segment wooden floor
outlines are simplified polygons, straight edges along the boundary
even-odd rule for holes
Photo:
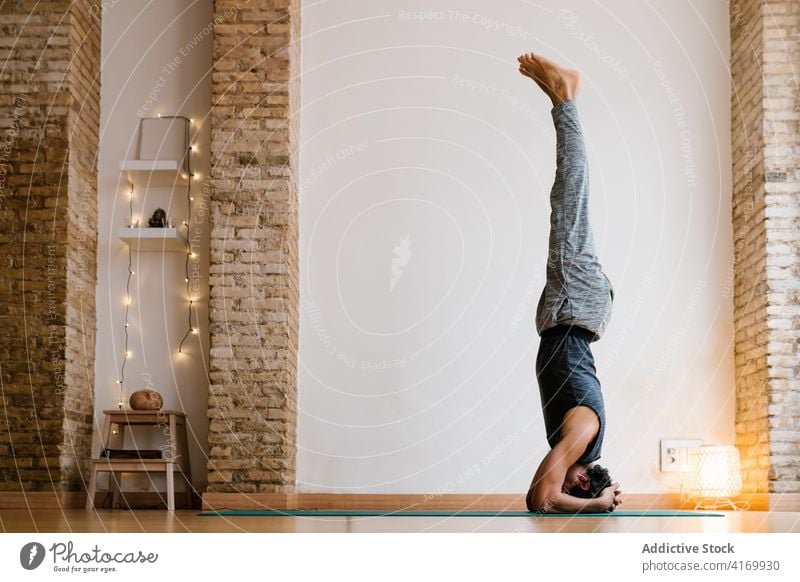
[[[0,509],[0,531],[5,533],[18,532],[182,532],[407,532],[630,532],[699,533],[800,532],[800,512],[723,512],[725,517],[563,517],[482,518],[472,517],[348,517],[233,517],[199,516],[197,510],[177,510],[171,515],[164,510],[102,509],[90,512],[80,509],[43,509],[37,510],[15,509]]]

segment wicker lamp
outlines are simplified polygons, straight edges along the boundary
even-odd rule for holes
[[[690,487],[690,496],[697,501],[694,509],[715,509],[730,508],[734,510],[747,509],[746,503],[735,503],[732,499],[741,494],[742,482],[739,453],[737,447],[730,445],[704,445],[693,449],[690,453],[691,476]]]

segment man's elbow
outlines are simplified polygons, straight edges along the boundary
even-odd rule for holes
[[[532,488],[528,493],[526,497],[526,505],[529,512],[534,513],[545,513],[554,511],[558,496],[558,492],[548,492],[540,489]]]

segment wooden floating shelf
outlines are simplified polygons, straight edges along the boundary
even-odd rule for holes
[[[184,183],[188,182],[189,175],[183,167],[181,161],[177,160],[121,160],[119,163],[120,171],[127,172],[130,178],[137,173],[150,173],[147,177],[147,182],[152,182],[156,181],[159,183],[169,182],[178,183]]]
[[[119,229],[118,235],[120,239],[131,247],[131,249],[139,251],[179,251],[188,252],[187,239],[181,234],[177,228],[134,228],[124,227]]]

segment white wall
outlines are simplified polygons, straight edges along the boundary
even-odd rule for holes
[[[605,337],[593,346],[606,401],[608,424],[602,459],[627,492],[677,491],[678,481],[658,473],[658,440],[662,437],[702,438],[711,443],[733,440],[734,388],[732,344],[728,26],[727,3],[714,0],[669,2],[460,2],[459,14],[450,11],[451,3],[364,1],[311,3],[303,8],[300,403],[298,485],[300,491],[371,492],[523,492],[547,449],[534,367],[538,339],[532,319],[543,281],[549,205],[555,157],[550,104],[534,83],[517,73],[517,54],[537,51],[583,71],[583,88],[578,103],[588,141],[592,187],[591,209],[599,255],[616,289],[615,311]],[[408,13],[422,7],[442,11],[414,21]],[[392,266],[396,252],[405,261],[392,288]]]
[[[148,378],[165,399],[164,408],[182,411],[186,413],[194,487],[204,488],[206,481],[208,383],[206,373],[208,346],[208,210],[204,187],[209,170],[209,135],[211,38],[212,1],[163,0],[146,4],[135,2],[106,3],[102,29],[101,130],[99,165],[99,222],[97,312],[97,345],[94,456],[99,455],[103,410],[117,407],[118,393],[116,384],[124,350],[124,297],[128,266],[128,247],[117,238],[118,228],[128,224],[128,182],[119,171],[119,159],[136,156],[140,111],[146,116],[183,115],[193,119],[194,150],[192,157],[194,209],[190,234],[197,246],[199,270],[189,269],[200,333],[188,337],[183,346],[184,355],[176,356],[178,345],[189,325],[183,253],[142,252],[133,254],[132,302],[129,313],[129,348],[132,353],[125,366],[125,401],[135,391],[148,386]],[[172,212],[179,223],[187,218],[186,188],[145,187],[145,182],[134,183],[134,214],[141,217],[144,224],[158,206]],[[165,490],[164,477],[155,477],[152,484],[143,474],[123,476],[124,490]],[[159,428],[139,428],[134,434],[136,447],[157,448],[164,442]]]

